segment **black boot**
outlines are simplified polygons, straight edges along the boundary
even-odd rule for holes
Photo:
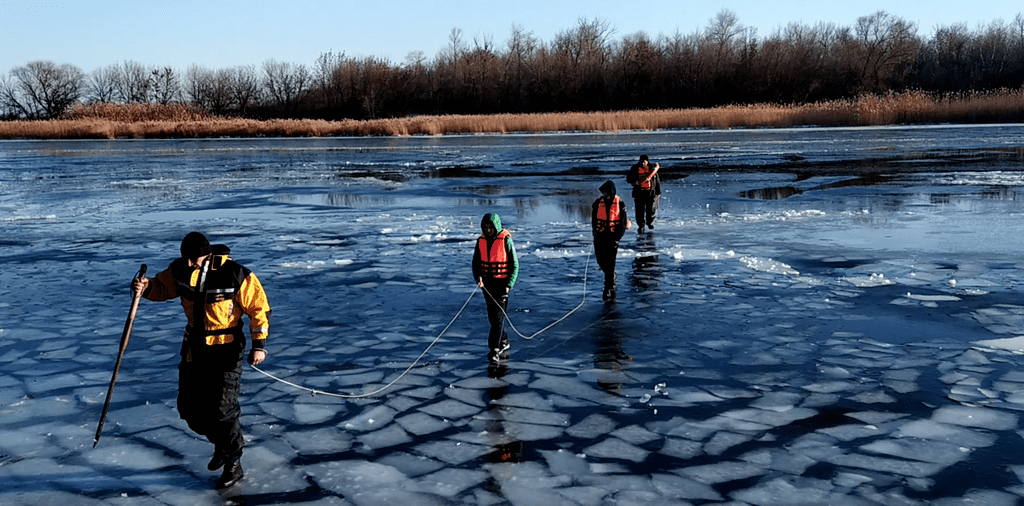
[[[217,481],[216,486],[219,489],[228,488],[234,485],[244,477],[244,473],[240,463],[240,459],[233,459],[224,463],[224,470],[221,476]]]
[[[208,464],[208,470],[214,471],[223,467],[227,459],[225,455],[217,448],[214,453],[212,458]]]

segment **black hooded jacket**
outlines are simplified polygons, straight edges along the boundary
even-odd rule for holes
[[[627,227],[627,212],[625,202],[619,197],[619,216],[618,225],[615,231],[610,232],[598,231],[598,213],[599,205],[603,200],[607,206],[611,206],[616,195],[616,188],[613,182],[608,179],[600,188],[602,195],[593,203],[592,210],[592,230],[595,236],[601,235],[605,235],[618,240],[623,236]],[[605,195],[613,195],[612,199],[605,197]]]

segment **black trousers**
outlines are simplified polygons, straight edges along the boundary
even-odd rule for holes
[[[595,258],[599,267],[604,273],[604,285],[606,289],[614,287],[616,259],[620,238],[617,234],[598,233],[594,235],[594,242]]]
[[[653,194],[653,192],[639,192],[634,194],[635,218],[638,227],[642,228],[647,224],[653,223],[656,215],[658,199]]]
[[[488,346],[489,350],[497,349],[506,339],[504,331],[504,315],[503,310],[507,310],[507,298],[505,290],[508,284],[503,280],[498,280],[497,282],[485,280],[484,286],[488,320],[490,325],[488,336]]]
[[[201,356],[190,362],[186,360],[186,346],[182,347],[182,359],[179,365],[179,389],[177,405],[180,416],[194,432],[205,437],[215,446],[215,450],[230,459],[241,457],[244,441],[239,419],[241,412],[239,401],[241,373],[245,339],[236,339],[234,343],[206,346]]]

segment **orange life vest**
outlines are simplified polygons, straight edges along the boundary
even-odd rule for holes
[[[652,189],[652,183],[649,178],[654,169],[649,163],[646,167],[641,164],[638,168],[638,177],[639,187],[644,190],[648,190]]]
[[[595,232],[619,232],[620,222],[620,200],[618,195],[616,195],[609,206],[606,198],[602,198],[598,200],[597,219],[594,225]]]
[[[509,232],[504,229],[497,234],[488,251],[488,241],[485,235],[481,235],[478,240],[478,246],[479,256],[481,260],[481,270],[484,276],[490,278],[508,278],[510,270],[510,264],[505,245],[505,238],[510,236]]]

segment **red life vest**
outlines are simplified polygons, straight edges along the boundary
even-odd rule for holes
[[[639,187],[644,190],[648,190],[652,189],[652,184],[650,179],[648,179],[653,172],[654,168],[649,164],[645,167],[642,163],[638,168],[638,177]]]
[[[618,195],[616,195],[609,206],[606,198],[602,198],[598,200],[597,219],[594,225],[595,232],[619,232],[620,222],[620,200]]]
[[[482,233],[478,240],[478,246],[479,256],[481,260],[481,270],[484,277],[491,278],[508,278],[510,270],[510,264],[505,245],[505,237],[510,238],[510,233],[504,229],[498,233],[491,245],[489,252],[488,249],[488,240]]]

